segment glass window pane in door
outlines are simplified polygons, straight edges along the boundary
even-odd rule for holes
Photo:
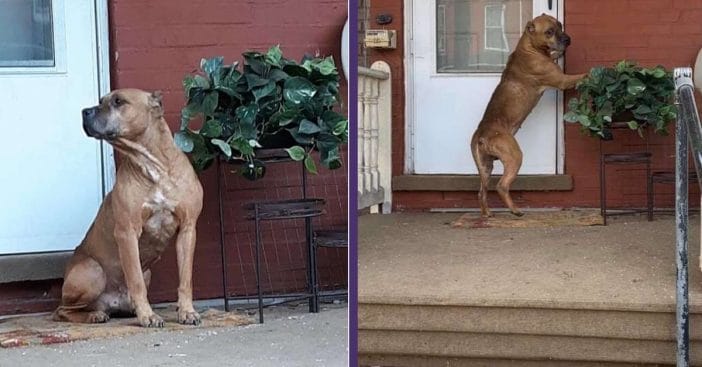
[[[54,50],[51,0],[0,0],[0,67],[51,67],[55,65]]]
[[[532,17],[533,0],[437,0],[436,18],[436,57],[437,73],[497,73],[503,70],[509,55],[516,45],[526,24]]]

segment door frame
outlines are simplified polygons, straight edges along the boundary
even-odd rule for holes
[[[414,51],[413,47],[414,3],[418,1],[428,1],[426,0],[403,0],[404,38],[404,53],[403,60],[405,73],[404,78],[405,88],[405,156],[403,173],[409,175],[415,174],[414,161],[416,140],[415,136],[416,122],[414,76]],[[556,138],[556,171],[557,175],[564,174],[565,158],[565,127],[563,118],[564,110],[564,100],[563,91],[558,90],[556,106],[557,121]],[[558,18],[564,25],[564,30],[567,26],[564,20],[564,0],[556,0]],[[477,76],[490,76],[501,75],[496,73],[477,74]],[[558,63],[563,68],[563,58]],[[440,77],[452,77],[450,73]],[[434,65],[437,59],[432,57]],[[433,37],[433,42],[436,43],[436,37]],[[537,2],[546,0],[533,0]],[[431,22],[436,22],[435,17]]]
[[[26,254],[10,254],[0,256],[0,268],[5,270],[0,273],[0,284],[19,281],[53,279],[62,278],[66,264],[74,251],[68,251],[60,251]],[[94,45],[97,53],[97,74],[98,92],[101,96],[110,92],[110,60],[109,33],[108,0],[93,0],[94,4],[96,37]],[[100,140],[100,149],[102,168],[102,191],[103,197],[109,192],[114,184],[116,173],[116,166],[114,158],[114,151],[111,145]]]
[[[108,0],[94,0],[95,7],[96,35],[97,69],[99,97],[110,92],[111,88],[110,73],[110,55],[109,32]],[[113,187],[116,175],[116,167],[113,147],[101,140],[100,145],[102,165],[102,193],[103,199]]]

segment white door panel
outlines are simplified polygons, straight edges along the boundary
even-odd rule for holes
[[[94,217],[102,199],[102,169],[100,143],[84,135],[81,125],[81,108],[96,104],[99,97],[97,70],[97,57],[94,0],[0,0],[0,117],[4,139],[0,150],[0,254],[71,250],[80,242]]]
[[[468,145],[471,137],[482,117],[489,99],[498,83],[506,59],[520,36],[526,21],[542,13],[558,16],[558,1],[553,1],[553,9],[548,9],[546,0],[517,0],[495,1],[467,0],[440,0],[420,1],[413,1],[411,56],[413,75],[413,160],[414,174],[478,174]],[[548,90],[516,135],[524,154],[524,159],[520,174],[556,174],[558,151],[558,121],[557,117],[558,91]],[[497,161],[494,173],[502,173],[502,165]]]

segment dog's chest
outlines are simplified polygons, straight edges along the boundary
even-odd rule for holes
[[[143,206],[146,214],[146,218],[144,222],[143,229],[144,233],[150,237],[161,242],[166,242],[174,235],[178,227],[178,222],[174,212],[176,205],[176,201],[166,196],[162,190],[157,188],[152,191]]]

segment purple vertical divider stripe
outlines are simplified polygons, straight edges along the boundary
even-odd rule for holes
[[[357,96],[358,80],[357,76],[358,54],[358,0],[348,0],[349,40],[349,73],[347,82],[348,88],[349,135],[348,164],[349,169],[348,176],[348,227],[349,235],[348,260],[348,290],[349,294],[348,301],[349,306],[348,311],[349,321],[348,325],[349,359],[349,366],[354,367],[358,366],[358,320],[357,316],[358,306],[358,261],[358,223],[358,189],[357,128]]]

